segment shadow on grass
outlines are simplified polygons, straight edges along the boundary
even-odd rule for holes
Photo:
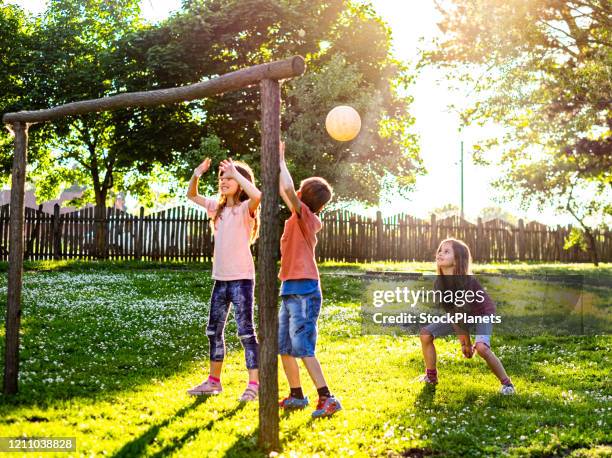
[[[121,393],[149,383],[157,379],[165,379],[181,373],[201,359],[208,347],[208,340],[204,332],[205,318],[212,281],[204,280],[198,272],[186,271],[154,283],[147,277],[134,279],[126,275],[127,281],[107,287],[111,293],[117,288],[128,289],[126,303],[114,310],[112,303],[118,298],[112,294],[83,293],[81,287],[89,286],[82,277],[73,285],[58,287],[51,276],[33,291],[47,298],[38,302],[33,296],[24,298],[21,333],[19,392],[11,396],[0,395],[0,423],[17,408],[34,406],[49,407],[69,400],[106,401]],[[193,319],[179,321],[176,317],[183,312],[165,304],[165,296],[174,294],[195,297],[193,309],[198,311]],[[228,348],[232,352],[240,347],[233,319],[226,328]],[[131,297],[144,303],[143,309],[132,309]],[[80,302],[84,294],[93,294],[92,303]],[[56,296],[48,303],[47,290],[53,288]],[[4,335],[0,330],[0,348],[4,348]],[[4,366],[4,352],[0,356],[0,367]],[[104,264],[95,268],[107,272]],[[79,270],[68,264],[67,270]],[[0,307],[0,319],[4,315]],[[4,296],[0,292],[0,303]]]
[[[434,403],[436,392],[436,385],[429,383],[420,382],[424,384],[423,385],[416,398],[414,404],[415,409],[418,410],[424,407],[431,407]]]
[[[270,455],[266,452],[258,445],[259,426],[254,431],[246,435],[239,435],[231,448],[228,449],[223,456],[229,458],[259,457],[264,458]],[[314,419],[310,416],[307,421],[291,429],[284,432],[284,438],[281,442],[279,452],[287,453],[291,451],[284,448],[295,439],[299,432],[309,429],[313,422],[318,421],[326,421],[327,419]]]
[[[223,455],[224,457],[231,458],[239,458],[250,457],[257,458],[259,457],[264,458],[268,456],[258,445],[259,426],[250,433],[243,435],[238,435],[236,440],[228,450]]]
[[[186,414],[207,401],[210,397],[200,396],[193,403],[184,407],[178,411],[172,416],[161,422],[152,426],[146,431],[138,437],[126,444],[112,456],[115,457],[123,457],[140,456],[144,455],[147,447],[154,442],[162,429],[167,427],[172,423],[184,417]],[[206,425],[189,428],[181,437],[174,438],[171,443],[150,456],[157,458],[167,456],[181,449],[185,444],[204,430],[211,430],[216,423],[227,420],[235,415],[245,407],[245,403],[240,403],[234,408],[228,411],[220,417],[210,420]]]
[[[484,361],[479,361],[483,366],[466,368],[464,363],[455,361],[440,365],[442,378],[447,373],[459,374],[465,371],[465,387],[444,385],[436,387],[423,386],[416,395],[413,408],[398,423],[412,426],[416,424],[426,426],[421,432],[428,442],[425,449],[410,448],[402,452],[403,456],[426,456],[438,454],[451,457],[483,455],[490,456],[504,455],[513,450],[529,450],[535,456],[552,456],[563,455],[572,450],[589,447],[606,441],[603,427],[593,427],[593,410],[604,402],[588,396],[591,390],[605,392],[605,375],[577,380],[573,377],[552,376],[544,371],[542,364],[554,358],[554,354],[547,353],[545,345],[536,353],[531,352],[532,345],[546,342],[551,345],[550,337],[524,339],[520,345],[517,339],[508,339],[505,343],[519,347],[518,351],[502,359],[511,377],[518,381],[518,394],[514,396],[504,396],[498,393],[484,392],[470,385],[470,377],[491,376]],[[601,358],[592,349],[598,348],[597,339],[555,338],[552,345],[567,344],[567,349],[575,355],[569,358],[571,363],[580,362],[584,371]],[[571,396],[572,389],[581,393],[579,400],[574,400]],[[560,389],[571,393],[565,398],[557,394]],[[551,430],[549,437],[542,437],[547,427]],[[555,389],[549,392],[548,387]]]

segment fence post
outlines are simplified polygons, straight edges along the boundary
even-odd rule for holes
[[[484,247],[485,242],[484,239],[484,229],[482,217],[478,217],[477,222],[477,235],[475,255],[475,261],[483,261],[485,256],[484,255],[485,250]]]
[[[567,258],[565,262],[575,262],[579,260],[576,258],[575,254],[577,250],[576,251],[576,246],[575,246],[571,248],[567,250],[566,249],[567,254]],[[572,224],[568,224],[567,227],[567,236],[568,238],[571,234],[572,230]]]
[[[435,253],[435,252],[437,248],[436,243],[437,245],[437,226],[436,215],[432,213],[431,215],[430,234],[430,253]]]
[[[60,213],[60,208],[59,204],[54,204],[53,225],[53,254],[54,260],[59,260],[61,257],[61,236]]]
[[[135,255],[136,260],[142,260],[143,242],[143,235],[144,227],[143,229],[144,221],[144,207],[141,206],[138,221],[137,237]]]
[[[356,222],[355,215],[351,214],[350,219],[350,246],[351,250],[350,251],[350,255],[349,259],[353,262],[358,262],[357,251],[357,243]]]
[[[522,218],[518,220],[518,240],[519,256],[519,260],[521,261],[525,261],[526,254],[525,237],[525,231],[524,222]]]
[[[383,245],[384,240],[383,235],[383,226],[382,215],[381,211],[377,211],[376,216],[376,260],[384,260]]]

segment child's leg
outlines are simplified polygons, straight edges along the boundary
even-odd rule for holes
[[[488,366],[491,370],[497,377],[503,385],[511,384],[510,380],[501,362],[497,357],[492,351],[487,343],[481,341],[477,341],[475,345],[475,349],[479,356],[483,358],[486,362]]]
[[[206,332],[210,345],[210,368],[209,377],[204,381],[198,385],[188,390],[187,393],[194,396],[219,394],[222,390],[220,379],[225,351],[224,330],[229,310],[229,303],[227,299],[227,282],[219,281],[215,281],[211,298],[211,305]]]
[[[501,362],[491,350],[490,339],[493,327],[491,323],[480,323],[476,325],[475,336],[475,349],[479,356],[484,359],[491,370],[497,377],[503,385],[512,385],[512,384]]]
[[[278,341],[279,351],[283,367],[290,389],[290,395],[281,401],[281,408],[302,408],[306,406],[308,402],[303,393],[301,385],[299,367],[296,359],[293,355],[293,349],[291,344],[290,329],[290,313],[288,304],[291,300],[292,295],[282,296],[281,305],[279,312],[279,326]]]
[[[422,330],[420,337],[422,347],[422,351],[424,359],[426,370],[436,370],[436,352],[434,342],[434,336],[426,332],[426,330]]]
[[[315,356],[315,350],[318,333],[317,330],[317,322],[320,311],[322,300],[320,292],[316,291],[315,293],[291,296],[292,300],[287,302],[290,317],[289,324],[289,331],[293,356],[301,358],[316,388],[326,387],[325,379],[319,362]]]
[[[436,324],[431,324],[421,329],[420,337],[426,372],[425,376],[421,378],[422,381],[428,383],[437,383],[438,379],[436,366],[437,360],[434,339],[441,336],[449,335],[453,333],[453,329],[450,324],[440,323],[434,323]]]
[[[210,370],[209,372],[211,377],[213,377],[217,379],[220,379],[222,370],[223,362],[224,361],[216,361],[210,360]]]
[[[316,357],[312,356],[313,357],[307,357],[301,358],[316,388],[320,389],[327,386],[320,363]]]
[[[283,367],[290,389],[301,388],[301,383],[300,379],[299,368],[296,358],[290,355],[286,354],[281,354],[281,359]]]
[[[220,378],[225,352],[224,331],[229,311],[229,299],[227,293],[227,288],[228,282],[219,281],[215,281],[211,298],[211,304],[206,333],[209,339],[210,347],[210,375],[216,379]]]
[[[259,347],[254,326],[254,312],[253,310],[254,296],[253,280],[238,280],[236,281],[231,281],[229,291],[230,299],[235,308],[235,315],[238,331],[238,335],[245,352],[245,361],[248,371],[250,384],[258,385],[258,357]]]

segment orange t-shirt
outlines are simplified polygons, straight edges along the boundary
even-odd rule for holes
[[[322,221],[308,208],[306,204],[301,203],[301,216],[293,211],[291,217],[286,221],[283,233],[281,239],[281,266],[279,276],[280,280],[311,279],[319,280],[319,274],[316,263],[315,254],[315,247],[317,243],[316,233],[322,229]]]

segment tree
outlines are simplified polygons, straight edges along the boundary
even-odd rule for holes
[[[436,217],[440,219],[444,219],[449,217],[460,216],[460,208],[455,204],[448,203],[443,206],[435,209],[431,212],[436,215]]]
[[[31,130],[31,147],[34,170],[29,176],[36,186],[38,198],[44,199],[57,195],[60,189],[75,183],[86,185],[89,190],[84,199],[95,202],[100,218],[104,217],[104,209],[110,196],[121,191],[139,193],[141,198],[150,197],[149,185],[157,180],[156,164],[170,164],[178,154],[196,146],[201,136],[200,119],[194,115],[190,104],[178,104],[173,106],[142,110],[134,109],[69,118],[34,126]],[[13,77],[22,81],[23,88],[13,93],[12,103],[4,104],[4,111],[46,108],[79,100],[99,98],[131,90],[149,89],[146,83],[137,88],[133,82],[141,72],[138,62],[128,59],[125,52],[125,37],[142,28],[137,0],[110,3],[103,0],[52,0],[41,18],[31,18],[27,52],[12,58],[16,72]],[[100,224],[97,234],[99,254],[103,253],[104,225]]]
[[[286,103],[283,119],[291,161],[290,167],[298,180],[315,173],[330,179],[340,198],[377,202],[381,178],[391,173],[405,192],[414,183],[415,175],[423,172],[414,136],[408,131],[413,121],[408,111],[410,98],[399,96],[399,90],[411,81],[406,69],[390,58],[390,33],[370,7],[340,0],[330,0],[322,3],[299,0],[288,2],[271,2],[264,0],[185,1],[184,10],[157,28],[145,30],[130,39],[129,58],[143,63],[147,70],[140,74],[166,85],[179,85],[251,65],[296,54],[305,55],[308,67],[307,75],[283,86],[283,99]],[[202,101],[198,108],[205,117],[206,135],[216,135],[231,155],[247,161],[258,171],[260,138],[257,87]],[[359,140],[349,144],[334,143],[325,132],[323,123],[328,110],[339,103],[352,104],[363,114],[363,132]]]
[[[517,217],[511,213],[499,207],[494,206],[490,207],[486,207],[481,210],[480,215],[485,222],[491,220],[495,219],[499,219],[508,223],[516,226],[518,222]]]
[[[443,16],[440,26],[445,35],[435,50],[424,55],[424,63],[437,65],[449,71],[457,81],[472,87],[474,103],[464,113],[464,121],[483,124],[492,121],[507,127],[507,134],[501,139],[487,139],[477,146],[480,160],[487,161],[486,154],[497,144],[504,150],[500,162],[509,173],[496,183],[507,194],[518,197],[525,208],[534,203],[540,206],[548,205],[554,196],[557,211],[569,212],[586,229],[589,218],[608,215],[609,206],[598,204],[610,196],[612,161],[612,19],[608,0],[451,0],[437,5]],[[581,215],[572,209],[577,208],[600,208]],[[590,189],[589,193],[571,192],[577,188]]]
[[[3,0],[0,1],[0,113],[7,111],[24,95],[24,81],[16,76],[23,72],[27,61],[28,51],[28,41],[30,32],[26,15],[17,7],[13,5],[6,5]],[[0,184],[7,184],[12,166],[13,144],[11,136],[7,130],[3,128],[0,131]]]
[[[5,103],[2,112],[46,108],[79,100],[98,98],[132,90],[147,90],[151,85],[143,81],[139,87],[133,83],[140,71],[139,63],[128,59],[125,52],[125,37],[144,27],[140,22],[138,0],[127,0],[112,4],[103,0],[52,0],[40,19],[29,18],[31,33],[28,38],[28,51],[10,58],[14,68],[12,78],[23,81],[22,91],[9,90],[12,103]],[[135,109],[71,118],[34,126],[31,130],[31,150],[37,152],[34,163],[37,167],[32,176],[45,197],[57,192],[62,184],[80,181],[91,186],[93,200],[99,207],[106,204],[109,193],[142,188],[142,183],[153,178],[149,174],[157,163],[172,163],[177,153],[197,146],[201,136],[200,119],[193,115],[189,103],[175,106],[141,110]]]
[[[581,228],[574,228],[564,245],[566,249],[576,245],[589,252],[592,262],[597,266],[599,262],[598,243],[596,234],[598,226],[604,229],[606,225],[612,223],[612,190],[606,181],[585,180],[581,178],[575,170],[575,165],[568,158],[557,155],[549,155],[545,159],[514,164],[509,173],[498,181],[497,186],[516,195],[522,203],[534,203],[540,208],[547,206],[555,209],[559,212],[568,212],[578,223]]]

